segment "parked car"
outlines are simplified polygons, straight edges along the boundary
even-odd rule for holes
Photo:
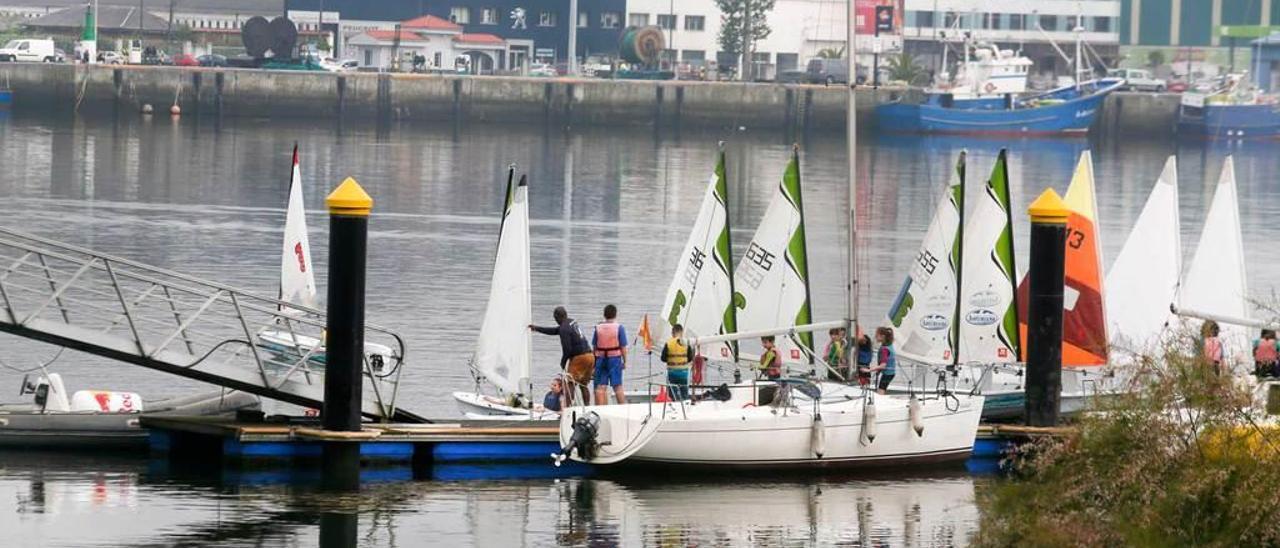
[[[54,62],[63,63],[67,62],[68,57],[65,51],[60,49],[55,48],[55,57]]]
[[[1182,93],[1188,90],[1189,86],[1187,82],[1180,80],[1171,80],[1167,82],[1167,91],[1177,93]]]
[[[821,83],[825,84],[844,83],[848,83],[849,75],[849,69],[847,60],[843,59],[813,58],[809,61],[806,67],[806,72],[807,78],[810,83]]]
[[[172,57],[171,64],[175,66],[192,67],[201,66],[196,57],[190,54],[180,53],[182,54],[177,54]]]
[[[16,39],[8,41],[0,51],[0,61],[51,62],[58,62],[57,50],[52,39]]]
[[[225,56],[217,54],[208,54],[197,57],[197,61],[201,67],[227,67],[227,59]]]
[[[1131,91],[1149,91],[1162,92],[1166,90],[1167,86],[1164,81],[1152,77],[1150,71],[1139,69],[1117,68],[1108,70],[1107,76],[1113,78],[1120,78],[1125,81],[1124,88]]]
[[[142,64],[147,65],[169,65],[173,63],[170,58],[164,51],[153,46],[148,46],[143,49],[142,56]]]
[[[534,63],[530,65],[528,76],[543,77],[553,77],[557,76],[557,71],[553,65],[545,63]]]
[[[111,51],[98,52],[97,59],[99,63],[110,64],[124,64],[126,60],[125,56],[118,52]]]

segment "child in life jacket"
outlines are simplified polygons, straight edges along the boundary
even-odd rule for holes
[[[864,386],[870,384],[871,378],[871,365],[875,354],[871,339],[865,333],[859,336],[856,349],[857,380],[859,385]]]
[[[661,355],[661,361],[667,365],[667,380],[671,394],[677,401],[688,399],[688,392],[690,381],[690,369],[691,359],[689,346],[683,339],[684,330],[681,324],[672,325],[671,336],[664,344]]]
[[[778,380],[781,376],[781,360],[779,355],[775,346],[775,336],[762,336],[761,341],[764,351],[761,356],[758,368],[761,378],[772,380]]]
[[[896,375],[896,352],[893,346],[894,340],[894,333],[891,327],[879,327],[876,332],[876,338],[879,345],[877,364],[871,370],[879,373],[877,384],[877,393],[886,394],[889,386]]]
[[[1201,333],[1203,338],[1202,349],[1202,356],[1207,363],[1211,364],[1215,375],[1221,375],[1221,370],[1224,354],[1223,346],[1219,337],[1220,329],[1217,323],[1212,320],[1207,320],[1202,327]]]
[[[1265,376],[1280,376],[1280,371],[1278,365],[1280,361],[1280,345],[1277,341],[1275,331],[1270,329],[1263,329],[1258,340],[1254,341],[1253,348],[1253,354],[1255,362],[1255,374],[1260,377]]]

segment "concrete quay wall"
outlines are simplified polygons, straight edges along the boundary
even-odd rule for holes
[[[185,114],[243,117],[283,117],[354,120],[519,123],[553,123],[568,125],[654,126],[679,129],[738,127],[808,131],[843,131],[846,96],[842,87],[704,82],[673,82],[357,73],[342,73],[196,68],[9,63],[0,64],[0,82],[7,82],[15,94],[15,109],[28,105],[58,108],[78,108],[81,112],[128,111],[149,103],[161,114],[177,101]],[[1173,94],[1117,93],[1108,98],[1099,128],[1106,133],[1127,134],[1172,133],[1179,99]],[[893,89],[858,89],[859,125],[874,125],[874,105],[890,99]]]

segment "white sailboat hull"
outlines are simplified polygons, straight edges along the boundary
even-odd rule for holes
[[[1021,418],[1025,413],[1025,377],[1020,366],[998,366],[986,372],[985,367],[961,365],[957,375],[946,374],[945,382],[949,390],[962,393],[978,393],[985,397],[982,414],[982,419],[991,420]],[[1113,374],[1104,374],[1101,368],[1064,368],[1062,372],[1062,390],[1060,394],[1060,414],[1073,415],[1086,411],[1092,398],[1120,394],[1124,389],[1124,380]],[[938,381],[936,369],[922,366],[904,367],[900,364],[901,372],[887,390],[892,394],[931,392],[936,389]]]
[[[715,401],[582,407],[571,408],[560,418],[561,445],[569,445],[577,418],[593,413],[599,417],[598,443],[602,444],[594,458],[584,458],[575,452],[573,459],[594,464],[626,462],[689,466],[694,465],[781,468],[810,467],[874,467],[909,465],[964,460],[972,450],[983,403],[982,396],[958,396],[958,409],[948,410],[946,400],[932,399],[921,403],[922,436],[912,428],[907,397],[874,396],[877,415],[874,440],[868,442],[864,422],[864,397],[824,401],[820,406],[822,441],[815,445],[814,402],[797,398],[793,407],[755,406],[749,402],[754,391],[750,384],[733,388],[734,397],[725,402]],[[957,400],[951,400],[951,408],[957,408]]]
[[[326,353],[322,342],[317,338],[303,335],[280,329],[264,329],[257,334],[257,345],[267,351],[287,357],[286,361],[291,362],[309,353],[308,361],[315,365],[323,366],[326,362]],[[375,371],[381,370],[383,366],[394,363],[397,358],[391,348],[381,344],[365,342],[364,347],[365,358],[369,359]]]
[[[525,418],[535,420],[558,420],[560,416],[558,412],[546,410],[541,404],[535,404],[532,409],[508,405],[505,398],[470,392],[454,392],[453,397],[460,412],[469,418],[484,418],[491,417],[509,420]]]

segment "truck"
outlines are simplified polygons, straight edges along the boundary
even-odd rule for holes
[[[59,61],[55,44],[52,39],[15,39],[8,41],[0,51],[0,61],[11,62],[15,61],[34,62],[44,62],[51,63]]]

